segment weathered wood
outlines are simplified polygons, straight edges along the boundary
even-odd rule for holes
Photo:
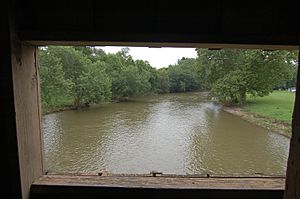
[[[113,32],[109,33],[95,32],[85,32],[63,31],[64,32],[56,31],[52,32],[48,30],[46,31],[21,31],[19,34],[22,41],[32,45],[90,45],[127,46],[139,46],[162,47],[176,47],[221,48],[232,48],[255,49],[277,49],[284,50],[282,49],[294,50],[298,47],[295,43],[295,36],[290,36],[291,38],[276,37],[270,38],[270,36],[262,36],[258,37],[246,35],[244,36],[236,36],[225,37],[222,35],[208,35],[202,36],[190,34],[181,35],[163,34],[146,34],[124,33],[117,33]],[[244,37],[250,38],[247,40],[243,40]],[[63,37],[66,33],[69,37]]]
[[[89,38],[89,40],[78,41],[78,37],[84,37],[92,34],[69,33],[74,36],[74,35],[79,34],[79,36],[74,38],[70,38],[69,40],[59,41],[57,37],[53,34],[48,40],[39,39],[39,36],[34,37],[33,34],[43,35],[43,32],[37,33],[33,33],[29,32],[25,34],[27,34],[31,37],[26,37],[23,32],[23,38],[22,42],[27,45],[43,45],[41,46],[50,45],[70,45],[93,46],[123,46],[146,47],[169,47],[192,48],[212,48],[217,49],[222,48],[245,49],[256,49],[279,50],[297,50],[299,46],[293,45],[278,45],[256,44],[237,44],[215,43],[189,43],[181,42],[183,43],[161,42],[131,42],[125,41],[121,42],[115,41],[99,41],[99,34],[95,33],[93,34],[94,36]],[[37,40],[32,40],[33,37]],[[49,35],[49,30],[48,33]]]
[[[237,189],[246,190],[250,189],[263,190],[284,190],[285,178],[245,178],[200,178],[178,177],[162,177],[164,176],[156,177],[120,176],[91,176],[83,175],[79,176],[73,175],[65,176],[67,175],[45,175],[34,182],[33,185],[51,185],[74,186],[96,186],[100,187],[103,186],[108,187],[149,188],[157,188],[161,189],[165,188],[182,189]]]
[[[23,46],[19,43],[17,38],[13,38],[12,59],[13,85],[14,92],[15,116],[16,120],[18,145],[19,164],[22,192],[22,198],[25,199],[29,198],[29,193],[30,187],[33,181],[42,175],[42,144],[40,122],[39,97],[38,67],[36,61],[36,47],[32,46]]]
[[[248,175],[219,175],[209,174],[211,175],[205,174],[170,174],[159,172],[157,172],[155,177],[174,178],[211,178],[215,179],[220,178],[235,178],[248,179],[252,178],[267,179],[271,178],[274,179],[278,179],[285,178],[285,176],[283,175],[266,175],[260,174],[258,173],[250,176]],[[50,171],[52,172],[46,172],[47,176],[78,176],[76,177],[83,176],[91,176],[120,177],[153,177],[153,173],[151,172],[147,174],[127,174],[117,173],[119,174],[105,172],[101,173],[89,173],[71,172],[73,173],[67,172],[54,172]]]
[[[287,174],[287,180],[285,190],[284,198],[287,199],[300,199],[300,61],[299,63],[300,58],[300,54],[299,52],[298,63],[298,71],[297,82],[294,109],[292,121],[292,135],[290,143],[290,149],[288,161]]]
[[[282,198],[283,194],[285,179],[283,178],[208,178],[154,177],[116,177],[110,176],[106,177],[98,176],[73,176],[51,175],[47,175],[34,182],[31,191],[31,198],[62,198],[66,197],[71,198],[96,198],[100,197],[109,198],[140,198],[216,198]]]

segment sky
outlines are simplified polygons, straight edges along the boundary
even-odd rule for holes
[[[130,51],[130,55],[132,56],[134,60],[138,59],[148,61],[152,67],[159,68],[167,67],[171,64],[173,64],[177,63],[177,60],[182,58],[183,57],[192,58],[196,58],[197,54],[195,50],[195,48],[173,48],[167,47],[159,48],[137,47],[129,47]],[[114,46],[108,46],[104,47],[98,47],[102,49],[107,53],[115,53],[121,50],[124,46],[120,47]]]

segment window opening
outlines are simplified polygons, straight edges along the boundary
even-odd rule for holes
[[[297,51],[276,51],[224,49],[167,48],[71,46],[46,46],[39,48],[40,62],[41,96],[43,116],[44,158],[46,173],[88,173],[101,175],[122,174],[149,174],[155,176],[166,174],[212,176],[285,176],[289,143],[291,117],[294,101],[297,60]]]

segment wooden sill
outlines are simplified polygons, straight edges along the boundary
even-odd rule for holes
[[[80,186],[115,187],[138,188],[161,188],[184,189],[243,189],[266,190],[284,190],[285,182],[285,178],[281,177],[212,177],[179,177],[175,176],[171,177],[160,176],[154,177],[146,176],[104,176],[82,175],[45,175],[36,181],[35,181],[33,185],[45,185]]]
[[[135,176],[99,176],[77,175],[45,175],[34,182],[31,187],[31,198],[53,198],[57,199],[62,198],[96,198],[100,197],[111,198],[127,197],[136,198],[182,198],[242,198],[282,198],[285,186],[285,177],[232,177],[228,178],[222,177],[181,177],[159,176],[155,177]]]

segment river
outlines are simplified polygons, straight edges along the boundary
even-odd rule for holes
[[[229,175],[253,175],[257,173],[268,175],[285,175],[289,146],[289,139],[281,135],[267,131],[267,130],[247,122],[238,117],[224,111],[217,105],[210,101],[205,93],[181,93],[179,94],[167,94],[137,98],[129,102],[103,104],[93,108],[49,114],[44,116],[42,125],[44,137],[44,162],[46,171],[67,173],[71,172],[92,173],[106,172],[118,174],[147,174],[154,170],[169,174],[200,174]]]

